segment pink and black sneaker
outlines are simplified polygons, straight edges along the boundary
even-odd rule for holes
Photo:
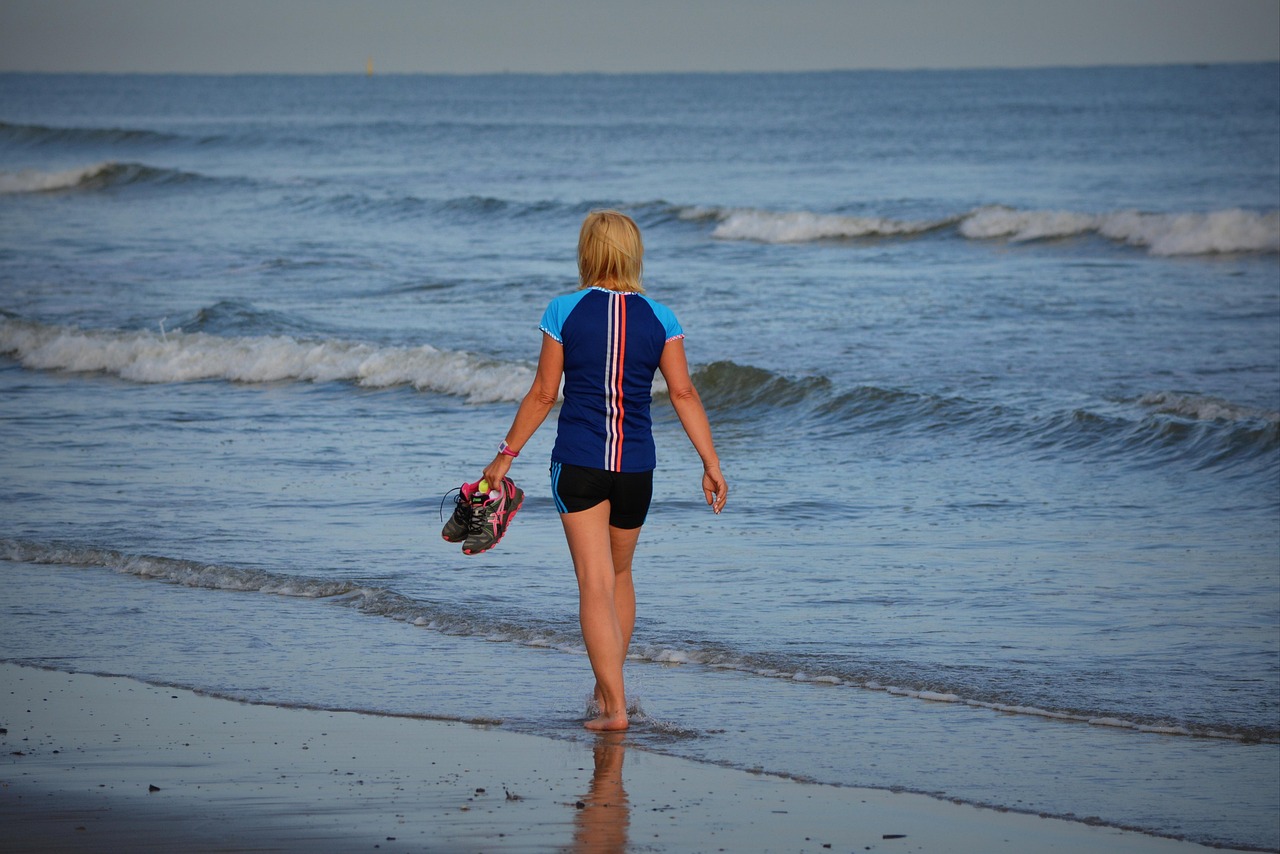
[[[469,503],[470,513],[468,531],[462,548],[463,554],[474,555],[492,548],[500,541],[523,502],[524,492],[509,478],[504,478],[499,487],[490,491],[487,496],[477,491]],[[478,496],[484,499],[478,502],[473,499]]]
[[[452,515],[449,520],[445,522],[442,532],[442,536],[445,541],[452,543],[461,543],[467,538],[470,528],[474,505],[480,504],[487,499],[487,495],[479,493],[478,483],[464,483],[457,491],[455,498],[455,507]],[[442,501],[442,510],[444,502],[448,495]]]

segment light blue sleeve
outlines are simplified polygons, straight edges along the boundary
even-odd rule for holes
[[[662,304],[650,299],[648,301],[654,312],[655,316],[662,324],[664,328],[666,341],[684,337],[684,332],[673,311]]]
[[[576,293],[556,297],[549,304],[543,314],[539,324],[539,328],[558,342],[563,344],[563,327],[566,319],[585,292],[574,292]]]
[[[554,298],[549,304],[540,321],[539,328],[558,342],[563,344],[563,330],[565,322],[574,309],[591,290],[582,289],[577,291]]]

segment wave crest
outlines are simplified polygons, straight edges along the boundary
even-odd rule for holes
[[[1261,463],[1271,472],[1280,443],[1280,414],[1203,395],[1163,391],[1123,401],[1098,401],[1094,408],[1038,412],[959,394],[941,394],[872,385],[838,388],[825,376],[794,377],[726,360],[695,368],[693,376],[715,420],[761,423],[783,417],[793,428],[822,430],[825,435],[847,431],[880,431],[908,436],[955,434],[986,448],[1018,445],[1040,452],[1055,450],[1136,462],[1182,460],[1211,467]],[[420,391],[460,396],[472,403],[519,402],[532,380],[532,366],[427,346],[383,346],[346,340],[232,333],[258,317],[237,304],[221,304],[196,315],[195,322],[221,332],[93,330],[42,324],[0,314],[0,351],[30,369],[105,373],[139,383],[175,383],[216,380],[245,383],[298,382],[346,382],[371,389],[407,385]],[[665,384],[656,376],[654,394],[666,394]],[[270,325],[277,327],[285,321],[272,315]]]
[[[120,163],[109,161],[60,171],[45,171],[29,169],[12,172],[0,171],[0,195],[26,194],[78,190],[98,190],[111,187],[142,183],[167,184],[199,180],[200,176],[176,170],[152,167],[136,163]]]
[[[1236,404],[1215,397],[1173,392],[1157,392],[1142,396],[1137,403],[1158,413],[1178,416],[1196,421],[1224,421],[1228,422],[1247,421],[1269,422],[1274,425],[1280,423],[1280,411],[1269,411]]]
[[[1005,238],[1017,242],[1069,237],[1090,232],[1132,246],[1145,247],[1151,255],[1166,256],[1249,252],[1280,253],[1280,211],[1261,213],[1236,208],[1203,213],[1159,214],[1130,210],[1101,214],[1088,214],[1065,211],[1021,211],[997,206],[982,208],[967,215],[960,223],[959,230],[963,236],[976,239]]]
[[[755,241],[765,243],[801,243],[835,240],[911,237],[954,227],[961,237],[976,240],[1003,239],[1018,242],[1058,239],[1091,234],[1131,246],[1145,248],[1149,254],[1159,256],[1198,255],[1232,253],[1280,253],[1280,210],[1261,212],[1235,208],[1208,212],[1154,213],[1126,210],[1098,214],[1056,210],[1022,210],[995,205],[980,207],[953,217],[912,221],[873,216],[853,216],[802,211],[785,212],[750,209],[691,207],[679,209],[679,218],[689,221],[715,221],[712,236],[718,239]]]
[[[695,370],[693,376],[701,395],[707,398],[708,405],[719,411],[759,407],[794,406],[828,390],[832,384],[825,376],[794,379],[755,367],[739,365],[731,361],[718,361]]]
[[[833,239],[846,239],[917,235],[949,224],[949,220],[914,222],[877,217],[866,217],[816,213],[804,211],[792,212],[773,212],[757,210],[733,210],[725,213],[712,233],[712,237],[728,240],[751,240],[768,243],[799,243]]]
[[[304,598],[323,598],[342,595],[360,589],[360,585],[345,580],[331,581],[282,575],[249,568],[221,566],[158,556],[128,554],[110,549],[40,544],[17,540],[0,540],[0,559],[35,564],[106,568],[143,578],[156,579],[190,587],[245,592],[256,592]]]
[[[828,436],[873,431],[908,436],[956,435],[982,448],[1022,447],[1038,454],[1050,451],[1092,459],[1102,457],[1132,463],[1161,463],[1179,460],[1212,468],[1261,465],[1260,475],[1273,477],[1280,447],[1280,413],[1207,396],[1187,393],[1155,392],[1125,400],[1098,400],[1088,408],[1034,411],[960,393],[944,394],[869,384],[839,388],[826,377],[792,377],[723,360],[697,369],[693,375],[705,403],[717,421],[748,421],[758,424],[771,419],[784,419],[791,429],[816,429]]]
[[[414,347],[382,347],[340,340],[307,341],[287,336],[223,337],[202,332],[85,330],[0,317],[0,352],[14,357],[31,369],[106,373],[139,383],[187,382],[214,379],[248,383],[288,381],[332,382],[345,381],[372,388],[409,385],[419,390],[458,395],[476,403],[519,401],[531,382],[533,372],[527,366],[501,363],[460,351],[440,350],[425,344]]]

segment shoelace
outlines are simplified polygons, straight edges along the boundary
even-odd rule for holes
[[[491,502],[487,501],[473,506],[469,526],[469,534],[474,535],[480,535],[485,532],[492,507]]]
[[[453,488],[444,494],[441,501],[439,510],[441,523],[444,523],[444,516],[443,509],[448,498],[455,493],[458,493],[458,497],[453,500],[456,505],[462,497],[460,488]]]

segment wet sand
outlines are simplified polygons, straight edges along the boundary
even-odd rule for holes
[[[1212,850],[1195,844],[1073,822],[961,805],[920,795],[808,784],[657,755],[629,746],[626,734],[579,735],[565,722],[572,739],[561,741],[511,733],[490,725],[246,704],[121,678],[73,674],[0,663],[0,741],[5,756],[0,781],[0,851],[506,851],[953,852],[1187,852]]]

